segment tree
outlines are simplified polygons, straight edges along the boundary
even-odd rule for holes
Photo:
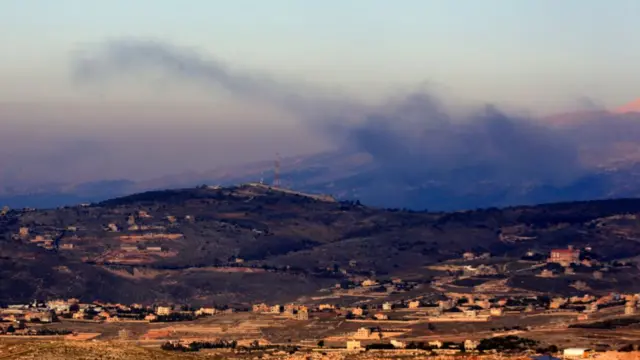
[[[321,348],[322,348],[326,345],[325,344],[324,340],[320,340],[319,342],[318,340],[317,346]]]

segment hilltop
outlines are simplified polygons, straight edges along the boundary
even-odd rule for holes
[[[479,158],[475,161],[418,158],[414,161],[399,153],[397,159],[388,162],[373,150],[378,148],[393,152],[395,145],[366,149],[345,145],[311,155],[285,156],[279,161],[279,178],[285,187],[308,193],[327,193],[340,200],[359,200],[370,206],[410,208],[420,210],[450,211],[483,207],[498,207],[569,201],[580,201],[640,196],[640,182],[636,181],[640,168],[640,113],[633,111],[636,102],[617,110],[587,110],[551,115],[531,122],[547,129],[549,140],[558,144],[558,148],[546,156],[541,153],[549,146],[534,146],[520,154],[536,154],[532,159],[514,158],[512,164],[498,164],[496,159],[509,155],[517,140],[508,148]],[[141,180],[96,178],[92,183],[59,183],[46,181],[36,176],[27,181],[3,181],[0,185],[0,205],[41,208],[101,201],[112,198],[151,190],[192,187],[202,184],[218,184],[229,186],[236,184],[263,180],[272,184],[275,174],[274,160],[244,163],[238,162],[208,170],[208,163],[199,164],[196,171],[179,172],[169,166],[166,175],[155,178],[146,178],[142,172],[130,175]],[[548,158],[558,162],[557,169],[543,170],[549,161],[543,161],[537,165],[530,165],[533,158]],[[448,146],[436,146],[425,154],[435,154]],[[424,138],[419,143],[424,144],[435,143]],[[399,140],[393,143],[402,148],[403,141]],[[522,170],[528,168],[526,176]]]
[[[638,270],[633,261],[640,253],[640,199],[626,199],[579,202],[455,212],[421,212],[366,207],[357,202],[340,202],[332,198],[289,191],[256,184],[231,187],[206,187],[146,192],[93,204],[42,210],[12,210],[0,218],[0,277],[0,302],[27,301],[34,298],[75,297],[88,301],[212,303],[225,304],[246,304],[257,301],[287,301],[331,294],[336,284],[352,289],[365,279],[374,279],[382,284],[399,277],[409,284],[408,291],[431,294],[447,291],[473,291],[498,284],[511,291],[568,294],[580,293],[578,282],[596,293],[638,290]],[[565,248],[569,245],[581,250],[589,265],[575,266],[574,273],[564,275],[562,267],[541,262],[553,248]],[[553,278],[538,276],[545,267],[557,274]],[[591,274],[598,271],[606,274],[597,279]],[[350,301],[342,292],[339,301]]]

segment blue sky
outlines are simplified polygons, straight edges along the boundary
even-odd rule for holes
[[[83,44],[121,37],[154,38],[201,49],[239,67],[265,71],[303,81],[345,88],[358,95],[383,94],[427,81],[433,83],[462,98],[546,109],[570,107],[578,97],[589,96],[613,106],[640,96],[640,72],[635,70],[640,60],[640,20],[640,2],[632,0],[498,0],[468,1],[402,0],[398,1],[366,0],[335,0],[313,1],[277,0],[264,1],[168,0],[5,0],[0,3],[0,42],[4,47],[0,77],[14,86],[0,90],[0,100],[74,99],[77,91],[66,83],[69,55]],[[129,101],[144,100],[146,94],[127,94]]]

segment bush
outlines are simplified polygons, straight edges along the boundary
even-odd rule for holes
[[[640,318],[622,318],[618,319],[614,319],[595,322],[591,323],[581,324],[575,324],[569,325],[569,328],[575,328],[598,329],[605,329],[609,330],[628,326],[635,324],[640,323]]]
[[[485,339],[481,340],[477,348],[478,350],[483,351],[489,350],[508,351],[519,351],[528,349],[532,349],[534,346],[539,345],[537,341],[530,339],[517,337],[517,336],[510,335],[503,337],[497,337]]]

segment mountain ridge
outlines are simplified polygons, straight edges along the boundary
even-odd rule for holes
[[[525,163],[529,160],[544,163],[544,159],[524,158],[519,163],[499,164],[480,158],[468,163],[439,163],[432,167],[427,159],[414,158],[403,160],[402,156],[392,162],[377,159],[375,154],[355,148],[343,148],[312,155],[283,157],[280,162],[280,178],[285,187],[309,193],[328,193],[342,200],[358,199],[366,204],[385,207],[403,207],[415,209],[454,210],[560,201],[640,196],[640,183],[637,179],[640,167],[640,113],[618,113],[598,110],[561,114],[543,119],[542,124],[550,124],[558,144],[563,144],[558,150],[569,152],[555,167],[543,171]],[[45,184],[35,187],[0,187],[0,204],[12,207],[52,207],[97,201],[148,190],[195,186],[201,184],[232,185],[250,182],[272,183],[274,178],[274,161],[260,161],[221,167],[211,170],[180,173],[143,181],[111,180],[77,184]],[[527,174],[519,174],[523,168]],[[393,165],[403,161],[407,164]],[[536,148],[527,150],[535,153]]]
[[[371,277],[381,280],[399,277],[420,285],[423,292],[432,294],[431,281],[442,274],[424,268],[436,264],[456,264],[465,252],[491,254],[490,264],[505,264],[506,268],[516,265],[526,253],[547,254],[551,249],[571,246],[593,249],[589,255],[604,265],[581,269],[575,277],[544,279],[536,277],[535,266],[530,271],[501,274],[516,287],[531,292],[548,285],[558,294],[575,294],[571,281],[584,280],[596,292],[634,290],[639,269],[627,266],[620,270],[607,264],[640,256],[640,244],[635,239],[640,236],[640,199],[626,199],[576,202],[452,212],[407,211],[366,207],[356,202],[336,201],[254,184],[231,187],[206,187],[146,192],[93,204],[45,210],[13,210],[0,218],[0,272],[3,278],[0,302],[25,301],[35,298],[75,297],[88,301],[201,303],[246,304],[257,301],[294,301],[300,297],[309,298],[339,283],[354,283]],[[607,265],[609,280],[593,280],[588,274]],[[528,279],[525,285],[519,283],[524,277]]]

